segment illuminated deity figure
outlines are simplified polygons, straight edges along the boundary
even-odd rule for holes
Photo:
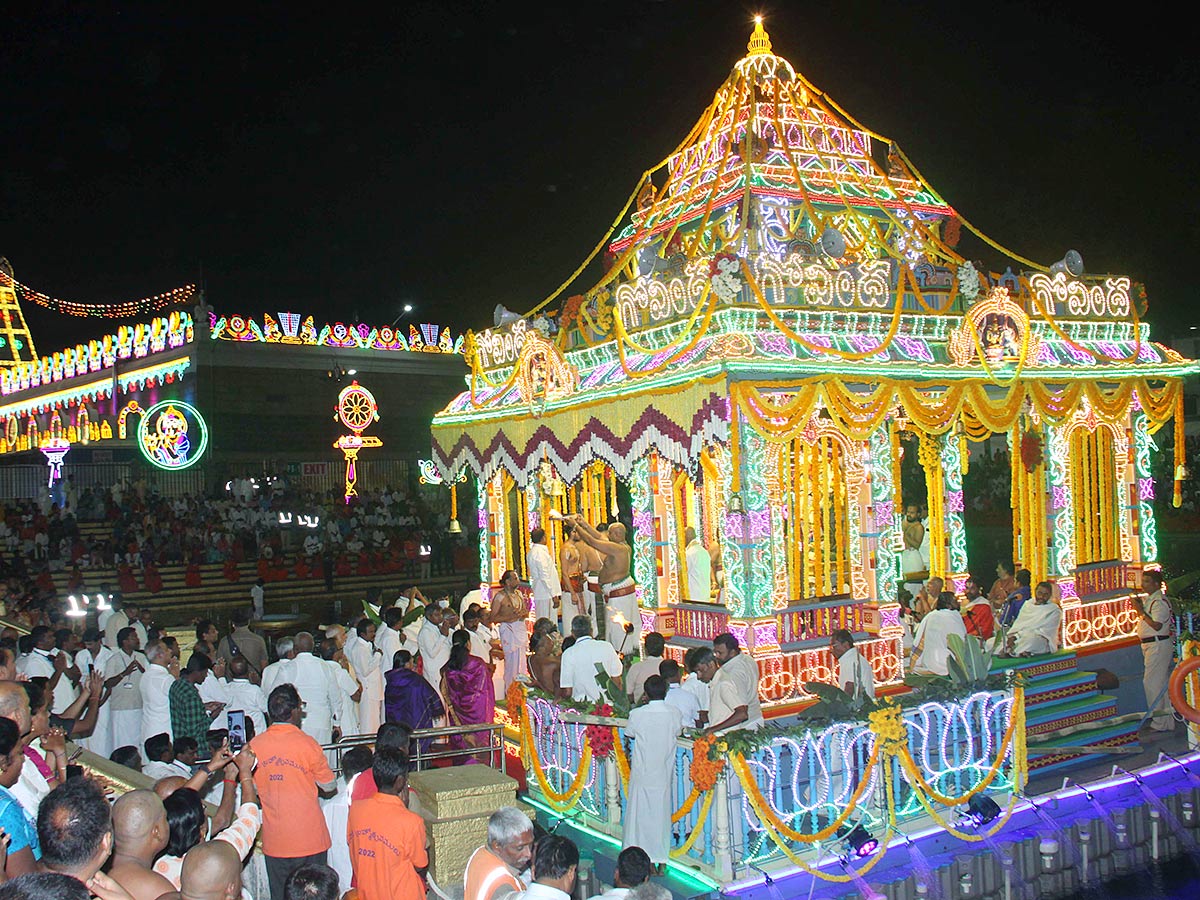
[[[179,467],[187,462],[190,449],[187,420],[172,406],[168,406],[155,422],[155,431],[144,438],[148,453],[154,460],[167,467]]]

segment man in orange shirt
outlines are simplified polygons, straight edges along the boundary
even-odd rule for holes
[[[374,755],[372,771],[379,793],[351,805],[347,825],[347,836],[355,882],[360,900],[421,900],[426,894],[425,875],[428,864],[425,821],[406,807],[408,763],[406,754],[394,747],[379,747]]]
[[[304,712],[297,689],[289,682],[273,688],[268,699],[269,726],[263,734],[255,737],[249,745],[259,761],[253,778],[263,809],[262,845],[267,870],[271,900],[284,900],[286,878],[295,868],[308,863],[324,864],[331,841],[318,800],[318,792],[331,796],[337,783],[318,742],[299,729]]]

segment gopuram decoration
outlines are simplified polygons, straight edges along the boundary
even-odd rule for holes
[[[433,421],[433,464],[448,482],[468,470],[478,482],[482,581],[493,585],[507,567],[523,572],[529,530],[543,526],[556,554],[563,531],[552,511],[606,521],[621,481],[632,497],[633,555],[643,626],[667,634],[671,656],[730,630],[758,661],[764,703],[777,712],[805,698],[804,681],[833,681],[828,634],[838,627],[867,635],[857,643],[883,685],[903,676],[898,603],[903,501],[899,476],[903,442],[917,449],[928,490],[930,571],[961,589],[967,570],[962,477],[969,443],[1003,435],[1012,458],[1013,556],[1036,580],[1056,580],[1064,609],[1062,645],[1067,650],[1130,638],[1136,622],[1127,602],[1142,566],[1158,558],[1150,464],[1155,431],[1175,420],[1176,462],[1182,464],[1182,380],[1200,367],[1150,339],[1141,288],[1125,276],[1088,276],[1077,252],[1049,266],[1024,258],[982,234],[940,197],[896,144],[861,125],[775,53],[760,23],[748,49],[681,144],[643,177],[602,243],[604,275],[583,294],[566,296],[571,280],[524,316],[465,338],[470,386]],[[683,532],[693,526],[725,571],[716,597],[689,597]],[[956,249],[964,227],[1007,260],[999,271],[981,269]]]
[[[340,435],[333,447],[343,452],[346,464],[345,481],[345,499],[348,504],[357,493],[355,487],[357,480],[356,464],[358,452],[364,448],[377,448],[383,445],[382,440],[374,436],[363,436],[362,432],[371,424],[380,419],[377,403],[372,393],[355,381],[340,391],[334,417],[352,433]]]

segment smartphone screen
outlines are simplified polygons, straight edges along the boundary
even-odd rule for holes
[[[228,738],[230,750],[235,753],[239,752],[246,744],[246,719],[244,710],[229,710],[227,714],[228,720]]]

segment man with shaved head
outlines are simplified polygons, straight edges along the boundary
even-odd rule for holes
[[[292,661],[291,682],[299,693],[305,705],[305,713],[301,728],[321,745],[328,744],[332,741],[333,719],[341,714],[342,692],[333,674],[322,658],[314,653],[315,643],[313,636],[307,632],[301,632],[296,635],[294,642],[295,657]]]
[[[247,719],[253,722],[254,734],[262,734],[267,728],[265,716],[267,707],[266,696],[261,687],[250,680],[251,668],[249,661],[244,657],[235,655],[228,664],[229,681],[226,687],[228,698],[228,706],[226,712],[230,710],[244,710]]]
[[[119,797],[112,808],[114,842],[110,875],[136,900],[153,900],[173,890],[173,884],[152,869],[154,859],[168,846],[169,828],[164,804],[154,792],[147,790],[133,790]]]
[[[242,881],[242,860],[231,844],[223,841],[210,841],[195,846],[185,854],[182,867],[180,896],[181,900],[235,900],[241,895]]]
[[[164,641],[155,639],[146,645],[145,655],[149,664],[147,670],[140,680],[139,687],[142,703],[142,724],[140,745],[153,736],[165,731],[173,741],[174,735],[172,728],[169,694],[176,675],[171,671],[172,655],[170,648]]]
[[[579,515],[569,517],[574,533],[578,533],[583,541],[601,554],[603,561],[598,577],[607,609],[607,625],[605,637],[620,652],[629,652],[641,646],[641,619],[636,597],[636,585],[630,573],[631,547],[627,542],[625,528],[621,523],[613,523],[603,534]],[[626,626],[632,626],[632,631],[627,633]]]

